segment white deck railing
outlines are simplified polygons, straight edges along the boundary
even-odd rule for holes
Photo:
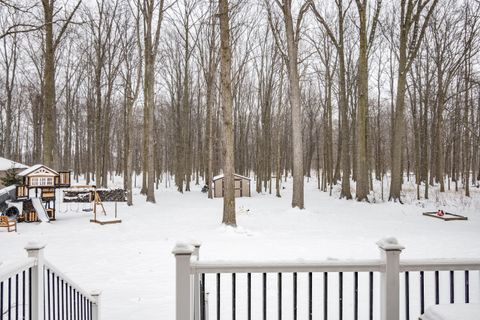
[[[417,319],[426,306],[424,272],[435,271],[435,304],[441,291],[438,274],[441,271],[448,271],[450,275],[450,302],[454,303],[454,271],[465,271],[464,278],[465,289],[464,302],[470,302],[470,291],[473,283],[480,302],[480,273],[474,285],[469,271],[480,271],[480,259],[446,259],[400,260],[400,255],[403,248],[393,237],[377,242],[381,255],[381,260],[345,260],[276,262],[216,261],[199,261],[199,245],[178,244],[173,250],[176,260],[176,320],[208,320],[209,309],[208,304],[208,294],[205,290],[205,274],[217,274],[216,291],[216,319],[240,318],[262,318],[258,315],[251,315],[251,274],[263,274],[263,320],[267,317],[266,288],[266,274],[277,274],[277,317],[281,320],[284,290],[282,286],[282,274],[293,274],[293,295],[293,302],[295,306],[291,309],[294,313],[293,319],[297,319],[297,273],[308,273],[308,281],[309,319],[312,319],[312,304],[319,303],[318,299],[312,301],[312,273],[322,273],[324,278],[323,316],[313,318],[328,319],[327,309],[329,305],[328,296],[328,273],[336,273],[339,278],[339,309],[334,311],[341,313],[338,318],[342,319],[343,307],[343,272],[353,272],[354,297],[352,319],[359,319],[359,305],[358,273],[369,273],[369,297],[360,297],[361,301],[366,302],[370,305],[362,309],[370,312],[363,318],[370,319],[378,318],[382,320]],[[227,307],[232,313],[231,317],[226,317],[220,313],[220,279],[222,274],[232,274],[231,290],[232,304]],[[238,289],[236,274],[248,274],[248,290],[248,294],[247,311],[241,311],[236,302]],[[409,274],[414,272],[419,272],[420,277],[419,292],[409,293],[414,286]],[[379,282],[377,286],[373,285],[373,273],[379,274]],[[379,300],[374,311],[374,294]],[[411,310],[414,305],[419,306],[418,310]],[[418,303],[409,300],[419,299]],[[443,296],[449,295],[443,292]]]
[[[43,253],[45,246],[37,243],[30,243],[25,247],[28,257],[5,264],[0,263],[0,319],[29,319],[33,320],[56,319],[100,320],[100,292],[95,291],[89,294],[63,273],[46,260]]]

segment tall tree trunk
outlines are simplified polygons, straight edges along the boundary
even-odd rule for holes
[[[231,52],[229,18],[229,5],[228,0],[219,0],[220,37],[221,43],[220,51],[221,71],[221,100],[223,113],[224,135],[224,148],[223,152],[224,156],[224,197],[223,216],[222,223],[227,225],[236,226],[235,206],[234,181],[234,136],[232,119],[233,103],[231,87]]]
[[[291,4],[291,0],[283,0],[283,11],[288,54],[287,62],[290,91],[291,116],[292,126],[292,140],[293,162],[293,182],[292,207],[304,208],[304,181],[303,158],[302,118],[301,97],[298,68],[298,38],[299,34],[294,32],[294,28],[292,16]],[[296,23],[301,23],[301,15],[300,17]],[[302,14],[302,8],[299,13]],[[297,30],[300,28],[297,24]]]

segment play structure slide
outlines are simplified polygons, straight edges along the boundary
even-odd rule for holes
[[[32,204],[37,214],[38,219],[43,222],[49,222],[50,220],[39,198],[32,198]]]

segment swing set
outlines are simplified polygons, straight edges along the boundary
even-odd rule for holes
[[[93,211],[93,219],[90,219],[90,222],[100,224],[100,225],[121,223],[122,219],[118,219],[117,212],[117,201],[115,201],[115,210],[113,218],[108,215],[102,200],[96,186],[92,185],[79,185],[75,186],[71,189],[64,190],[64,203],[66,194],[69,198],[74,198],[74,200],[70,199],[71,200],[67,202],[83,202],[92,204],[90,208],[83,208],[82,211],[87,212]],[[78,212],[79,207],[77,207]]]

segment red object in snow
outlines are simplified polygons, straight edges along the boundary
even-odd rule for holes
[[[444,216],[445,214],[446,213],[442,210],[438,210],[437,212],[437,216]]]

